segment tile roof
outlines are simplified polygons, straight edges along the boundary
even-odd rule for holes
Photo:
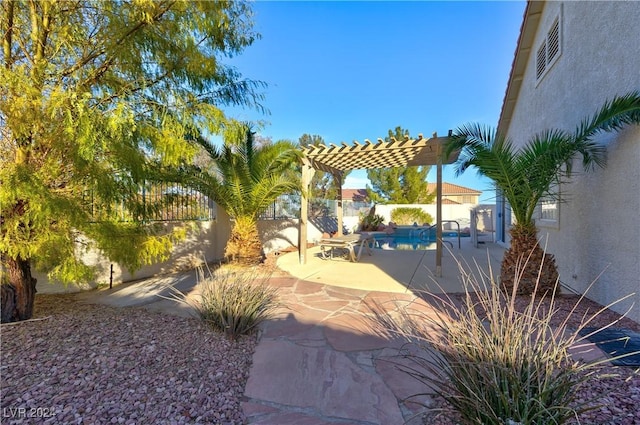
[[[442,196],[453,195],[463,195],[467,194],[474,195],[479,195],[483,192],[473,189],[453,184],[444,182],[442,184]],[[428,183],[428,190],[435,193],[437,184],[435,183]]]
[[[342,200],[364,201],[368,199],[366,189],[342,189]]]
[[[445,199],[442,199],[442,204],[445,205],[462,205],[458,202],[454,201],[447,198],[443,198]]]
[[[465,195],[481,195],[482,191],[477,190],[449,183],[443,182],[442,185],[442,196]],[[368,199],[366,189],[342,189],[342,199],[347,200],[362,201]],[[434,192],[436,189],[437,183],[428,183],[428,188],[429,192]],[[456,203],[456,202],[443,199],[443,203]]]

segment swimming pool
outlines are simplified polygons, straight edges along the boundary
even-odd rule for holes
[[[435,240],[426,239],[421,239],[417,237],[400,236],[392,235],[375,235],[374,248],[386,250],[429,250],[436,249],[436,245]]]
[[[374,234],[375,241],[373,246],[375,249],[392,250],[436,250],[436,240],[435,229],[418,228],[405,229],[400,227],[394,234]],[[457,238],[458,235],[456,231],[443,231],[443,238]],[[461,236],[469,236],[462,233]]]

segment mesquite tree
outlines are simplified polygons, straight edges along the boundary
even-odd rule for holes
[[[96,248],[113,261],[132,269],[167,256],[178,233],[160,234],[144,222],[150,205],[142,205],[139,195],[145,181],[166,181],[173,176],[165,171],[190,160],[196,149],[186,136],[206,131],[215,134],[226,119],[220,107],[227,104],[259,106],[261,83],[243,79],[238,71],[222,63],[221,59],[237,54],[255,40],[249,5],[238,1],[162,1],[45,0],[37,1],[3,0],[0,21],[2,52],[0,71],[0,257],[2,261],[2,322],[22,320],[32,317],[35,288],[31,267],[46,270],[53,279],[71,283],[91,279],[93,270],[82,262],[83,249]],[[117,207],[126,209],[129,220],[125,221],[115,213]]]

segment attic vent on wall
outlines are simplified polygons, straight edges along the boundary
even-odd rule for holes
[[[536,55],[536,80],[539,81],[551,67],[555,62],[555,60],[559,57],[561,52],[560,27],[560,20],[558,16],[552,25],[545,38],[538,49]]]

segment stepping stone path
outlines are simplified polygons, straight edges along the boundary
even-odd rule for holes
[[[368,304],[373,303],[393,308],[394,304],[413,302],[412,307],[427,314],[432,310],[429,305],[409,292],[403,294],[366,291],[330,286],[289,277],[272,277],[269,284],[279,286],[283,310],[277,318],[264,324],[260,341],[253,358],[253,364],[246,387],[243,408],[250,424],[295,425],[355,424],[362,425],[422,424],[421,413],[426,408],[413,400],[429,405],[432,401],[424,395],[419,399],[406,400],[409,396],[426,390],[417,381],[398,369],[396,363],[401,360],[396,355],[403,342],[399,340],[390,340],[374,335],[365,320]]]

